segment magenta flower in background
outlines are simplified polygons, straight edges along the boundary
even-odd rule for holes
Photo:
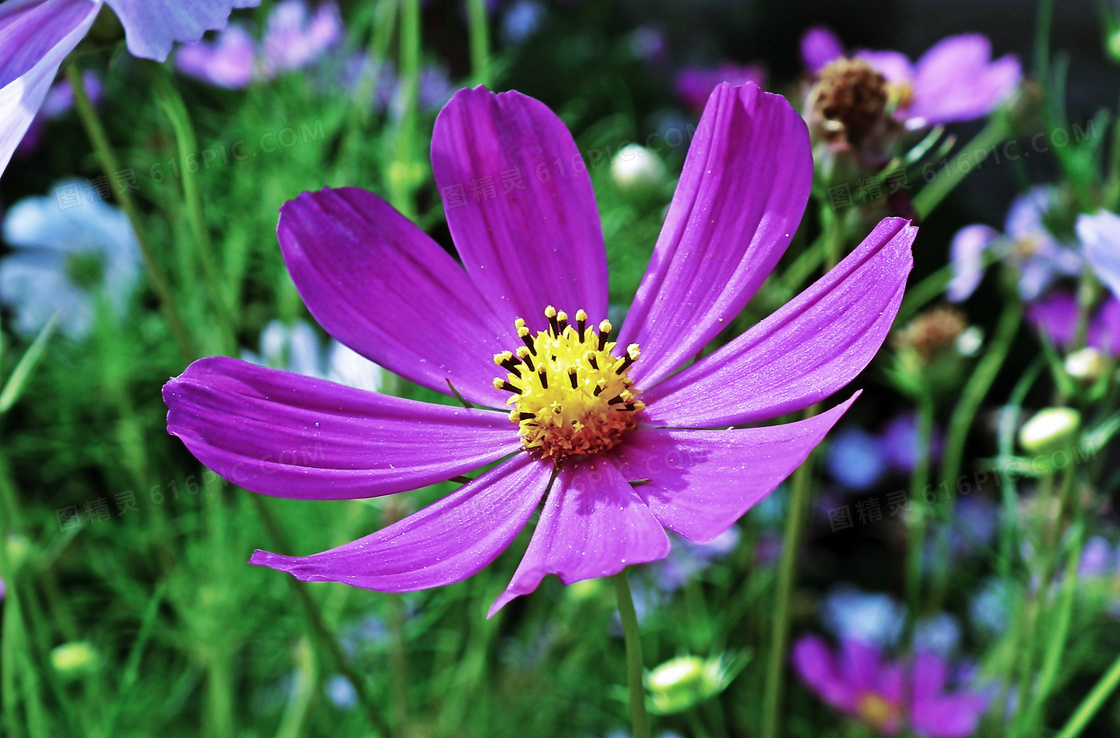
[[[823,640],[815,636],[805,636],[795,644],[792,657],[793,667],[805,684],[831,706],[884,735],[893,736],[908,726],[916,735],[928,738],[966,738],[974,733],[987,706],[987,697],[976,691],[947,692],[951,669],[945,660],[926,651],[915,655],[912,686],[901,664],[884,662],[878,650],[855,639],[842,639],[839,654],[834,654]]]
[[[382,496],[438,483],[493,463],[497,465],[412,516],[339,548],[302,558],[257,551],[249,562],[289,572],[303,581],[336,581],[380,591],[411,591],[462,581],[490,563],[514,540],[544,500],[526,555],[490,614],[554,573],[566,584],[616,574],[627,566],[662,559],[670,551],[666,528],[698,544],[713,541],[800,465],[856,397],[814,417],[788,424],[713,430],[765,421],[808,407],[844,387],[869,363],[886,337],[902,298],[917,229],[900,218],[884,219],[848,258],[780,310],[720,349],[684,368],[749,301],[783,253],[801,219],[813,176],[807,127],[785,99],[751,85],[716,87],[702,117],[646,275],[620,332],[608,322],[607,268],[602,232],[589,176],[570,133],[548,107],[515,91],[495,95],[482,88],[460,90],[437,117],[430,159],[462,265],[378,196],[353,187],[305,193],[282,207],[277,236],[289,271],[311,314],[332,336],[388,370],[445,395],[458,394],[475,406],[435,405],[366,392],[222,357],[199,360],[164,387],[169,427],[206,466],[253,492],[288,498],[333,500]]]
[[[947,289],[947,298],[953,302],[962,302],[973,293],[983,277],[985,251],[994,250],[997,256],[1010,262],[1020,273],[1019,294],[1027,302],[1037,300],[1054,281],[1064,276],[1079,276],[1084,264],[1083,258],[1075,246],[1064,243],[1053,236],[1044,220],[1057,199],[1057,192],[1048,186],[1037,186],[1014,199],[1007,216],[1003,235],[986,225],[968,225],[956,234],[950,248],[950,259],[953,266],[953,277]]]
[[[739,65],[732,63],[723,63],[715,68],[688,67],[680,71],[676,79],[676,90],[680,98],[691,108],[698,111],[703,110],[713,89],[720,84],[744,85],[751,82],[763,88],[765,81],[765,70],[759,65]]]
[[[1039,332],[1044,334],[1056,345],[1067,350],[1074,347],[1080,315],[1080,309],[1075,295],[1066,291],[1056,291],[1027,307],[1027,319]],[[1113,356],[1120,356],[1120,300],[1110,295],[1104,302],[1089,318],[1086,336],[1086,345]]]
[[[1010,54],[993,61],[989,40],[980,34],[964,34],[943,39],[925,52],[915,64],[901,52],[857,50],[851,56],[862,59],[882,74],[892,87],[897,104],[896,115],[910,129],[970,120],[985,116],[1010,97],[1018,87],[1022,76],[1019,60]],[[817,27],[806,32],[801,45],[802,58],[808,70],[815,75],[827,64],[845,56],[843,45],[827,28]]]
[[[198,41],[206,30],[224,27],[232,9],[257,6],[260,0],[194,0],[188,3],[171,0],[10,0],[0,4],[0,176],[5,169],[15,149],[31,124],[44,100],[62,62],[87,33],[102,5],[108,3],[123,24],[128,51],[136,56],[161,61],[165,60],[174,42]]]

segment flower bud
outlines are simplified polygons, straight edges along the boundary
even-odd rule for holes
[[[656,714],[667,714],[681,712],[723,691],[742,667],[741,660],[733,658],[727,661],[722,656],[707,660],[694,656],[680,656],[657,666],[646,675],[645,682],[650,695],[649,709]]]
[[[1047,408],[1038,412],[1023,425],[1019,432],[1019,442],[1023,449],[1031,453],[1044,453],[1075,442],[1080,431],[1081,417],[1076,410],[1069,408]]]
[[[1081,349],[1070,354],[1065,359],[1064,366],[1066,373],[1076,381],[1087,384],[1091,384],[1101,377],[1107,369],[1107,361],[1101,352],[1094,348],[1089,347]]]
[[[666,170],[662,161],[654,152],[638,144],[628,144],[616,153],[610,164],[610,173],[613,181],[618,189],[625,194],[645,196],[655,191],[665,182]]]
[[[96,669],[98,662],[98,655],[89,642],[79,641],[61,645],[53,649],[50,656],[52,666],[62,676],[68,678],[74,678],[90,673]]]

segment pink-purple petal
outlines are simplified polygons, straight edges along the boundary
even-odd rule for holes
[[[760,87],[765,85],[765,70],[759,65],[741,65],[730,63],[724,63],[715,68],[692,67],[683,69],[677,76],[675,85],[678,96],[691,108],[698,111],[703,110],[714,88],[722,82],[737,86],[752,82]]]
[[[981,717],[987,707],[987,700],[982,696],[976,694],[958,693],[930,699],[915,700],[911,720],[914,729],[918,734],[927,738],[968,738],[975,734]]]
[[[618,339],[621,346],[638,342],[643,355],[629,375],[643,386],[652,386],[694,356],[740,312],[782,256],[799,224],[811,187],[812,163],[807,125],[783,97],[763,92],[752,83],[743,87],[717,86],[712,93],[687,156],[682,175],[647,270]]]
[[[800,49],[803,63],[808,71],[814,74],[818,73],[829,63],[845,56],[845,50],[839,39],[827,27],[818,26],[809,29],[804,35],[801,42]]]
[[[191,0],[187,3],[180,0],[105,0],[119,18],[124,28],[128,50],[132,55],[161,62],[166,60],[174,42],[189,43],[198,42],[206,31],[224,29],[232,9],[256,7],[261,0]]]
[[[781,425],[745,429],[706,431],[639,428],[615,451],[618,467],[630,482],[642,481],[635,489],[662,525],[696,543],[706,543],[714,540],[752,507],[769,494],[800,465],[857,397],[858,393],[842,404],[812,418]]]
[[[514,91],[496,94],[480,87],[458,91],[436,119],[431,152],[433,172],[441,193],[451,235],[468,274],[505,321],[524,318],[535,331],[547,325],[541,313],[548,304],[572,314],[584,308],[595,322],[606,318],[608,290],[607,267],[601,225],[589,175],[574,140],[562,121],[541,102]]]
[[[218,357],[199,360],[164,387],[169,433],[180,438],[197,459],[224,478],[251,491],[279,497],[323,500],[374,497],[426,486],[481,467],[520,449],[516,429],[505,415],[485,410],[422,403],[360,390],[321,380],[253,365],[234,359]]]
[[[856,53],[857,57],[867,62],[889,82],[897,84],[911,83],[914,72],[913,67],[908,57],[900,52],[894,51],[881,51],[861,50]]]
[[[384,592],[413,591],[456,583],[474,575],[494,560],[513,541],[532,515],[545,491],[552,468],[526,455],[520,455],[487,472],[461,488],[412,515],[368,536],[328,551],[304,557],[280,555],[257,550],[248,563],[287,572],[302,581],[332,581]]]
[[[492,380],[502,372],[493,363],[494,354],[511,348],[516,341],[512,323],[502,324],[460,266],[429,237],[378,196],[357,188],[343,188],[303,194],[282,206],[277,235],[292,279],[312,315],[333,337],[383,367],[431,389],[450,395],[449,383],[470,402],[497,407],[503,407],[507,395],[494,389]]]
[[[85,35],[97,14],[101,4],[92,0],[13,0],[0,4],[0,176],[4,172],[14,152],[30,126],[48,93],[61,63]]]
[[[644,393],[646,425],[700,428],[756,422],[799,410],[818,402],[845,386],[868,365],[887,336],[901,302],[912,261],[911,247],[918,229],[899,217],[882,220],[864,242],[827,274],[772,315],[709,356]]]
[[[795,644],[792,654],[792,666],[801,679],[827,703],[839,710],[846,712],[855,711],[857,697],[852,686],[839,674],[833,655],[828,645],[817,636],[805,636]]]
[[[928,50],[917,63],[913,84],[913,98],[908,110],[909,117],[923,120],[930,125],[974,119],[988,114],[1015,91],[1022,77],[1020,62],[1011,55],[992,61],[990,42],[979,34],[965,34],[944,39]]]
[[[628,566],[663,559],[671,548],[668,537],[649,509],[612,462],[605,457],[579,457],[568,462],[559,472],[543,509],[526,553],[507,588],[491,607],[488,617],[492,616],[511,600],[534,591],[546,575],[555,573],[565,585],[592,578],[613,576]]]

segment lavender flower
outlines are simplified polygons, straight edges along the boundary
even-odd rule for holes
[[[87,33],[103,4],[109,4],[122,23],[129,52],[138,57],[164,62],[174,42],[198,41],[205,30],[223,28],[232,9],[257,6],[260,0],[196,0],[186,3],[169,0],[11,0],[0,4],[0,175],[3,171],[43,102],[62,62]]]
[[[983,693],[968,690],[949,692],[950,665],[940,657],[928,652],[918,652],[911,674],[907,674],[902,663],[884,662],[878,649],[856,640],[842,640],[839,653],[835,654],[824,641],[815,636],[806,636],[796,643],[793,652],[793,666],[802,680],[828,704],[883,735],[894,736],[907,726],[917,735],[926,738],[966,738],[974,733],[989,700]]]
[[[813,176],[806,125],[785,99],[749,86],[715,88],[694,140],[646,276],[618,334],[609,320],[605,249],[590,179],[584,166],[542,176],[551,161],[574,162],[581,156],[564,124],[540,102],[515,92],[493,94],[482,88],[459,91],[436,119],[431,164],[463,266],[376,195],[353,188],[306,193],[282,207],[278,235],[289,270],[311,313],[332,335],[390,371],[472,405],[435,405],[374,394],[224,358],[201,359],[164,387],[169,429],[207,466],[227,477],[248,465],[265,473],[237,480],[252,491],[283,497],[326,500],[382,496],[440,482],[496,462],[500,463],[421,511],[353,543],[305,558],[257,551],[250,562],[288,572],[305,581],[339,581],[379,591],[411,591],[459,582],[485,567],[516,538],[543,500],[544,506],[522,562],[490,614],[555,573],[565,584],[616,574],[627,566],[663,559],[670,549],[666,528],[696,543],[714,541],[803,462],[856,396],[817,416],[788,424],[717,430],[771,419],[812,405],[848,384],[868,364],[886,337],[903,295],[916,229],[902,219],[886,219],[839,265],[783,308],[725,346],[682,369],[748,301],[783,254],[806,204]],[[474,200],[465,195],[465,183],[505,173],[508,192]],[[292,451],[317,441],[315,457]]]
[[[16,312],[15,328],[27,338],[38,333],[57,311],[61,316],[61,331],[76,339],[88,332],[95,316],[95,299],[102,296],[117,314],[122,313],[140,269],[139,248],[127,217],[119,208],[100,201],[93,201],[60,210],[57,197],[29,197],[18,202],[6,213],[3,224],[3,239],[13,247],[13,252],[0,261],[0,299]],[[75,180],[56,184],[56,192],[77,191],[83,185]]]
[[[1099,280],[1108,287],[1114,296],[1120,299],[1120,217],[1107,211],[1101,211],[1094,215],[1080,215],[1076,225],[1076,230],[1082,245],[1085,257]]]
[[[826,458],[826,466],[831,476],[848,490],[863,491],[874,487],[883,477],[887,470],[887,459],[879,439],[875,436],[857,427],[848,427],[837,433],[829,446]]]
[[[174,58],[175,67],[182,73],[213,85],[230,89],[243,89],[252,82],[257,72],[257,55],[255,42],[249,32],[237,25],[231,25],[213,41],[186,45],[179,49]]]
[[[887,80],[897,116],[909,130],[947,123],[971,120],[985,116],[1016,92],[1022,76],[1019,61],[1011,55],[992,61],[989,39],[977,34],[966,34],[945,38],[934,45],[914,64],[901,52],[858,50],[851,57],[867,62]],[[807,32],[802,41],[802,57],[809,71],[816,76],[828,64],[844,57],[842,44],[827,28],[817,27]]]
[[[1037,300],[1054,281],[1063,276],[1077,276],[1082,269],[1083,261],[1075,246],[1061,242],[1053,236],[1045,223],[1045,218],[1056,202],[1057,194],[1051,187],[1039,186],[1031,189],[1014,200],[1008,213],[1003,235],[988,226],[976,225],[965,227],[955,236],[951,246],[951,258],[954,274],[946,294],[950,301],[959,302],[968,298],[979,284],[983,274],[984,252],[991,249],[1018,269],[1020,276],[1019,289],[1021,297],[1027,301]]]
[[[1062,349],[1068,350],[1074,347],[1081,311],[1075,296],[1067,291],[1057,291],[1028,306],[1027,319],[1037,330]],[[1113,356],[1120,356],[1120,300],[1110,295],[1098,310],[1089,316],[1086,346]]]

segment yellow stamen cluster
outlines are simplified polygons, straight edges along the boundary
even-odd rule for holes
[[[897,730],[899,719],[899,709],[897,705],[893,704],[880,695],[872,693],[865,693],[859,698],[856,708],[859,718],[869,725],[881,731]]]
[[[516,330],[524,345],[495,355],[494,362],[509,373],[494,380],[494,387],[513,393],[507,402],[511,407],[510,420],[519,425],[523,446],[528,450],[559,463],[572,456],[602,453],[616,445],[636,424],[635,417],[645,406],[635,398],[638,393],[628,375],[629,367],[640,357],[638,344],[630,344],[621,358],[611,354],[616,344],[608,340],[613,326],[604,319],[596,329],[587,325],[588,315],[582,309],[577,312],[574,326],[569,324],[567,314],[549,305],[544,312],[550,328],[533,336],[522,318],[516,319]]]

